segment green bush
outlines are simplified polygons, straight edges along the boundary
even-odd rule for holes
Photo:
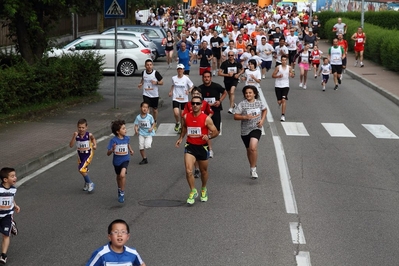
[[[102,70],[103,58],[97,56],[92,53],[86,53],[80,54],[76,53],[58,58],[49,58],[45,57],[35,64],[31,66],[21,60],[10,67],[5,67],[0,73],[0,113],[5,114],[16,108],[49,102],[60,101],[68,97],[89,95],[98,89],[102,76]]]

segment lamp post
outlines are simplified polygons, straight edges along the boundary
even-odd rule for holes
[[[361,27],[364,28],[364,0],[362,0],[361,3]]]

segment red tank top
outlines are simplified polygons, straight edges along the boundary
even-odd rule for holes
[[[356,33],[356,37],[355,46],[363,46],[364,44],[364,39],[365,35],[364,33],[358,34],[360,33]]]
[[[320,54],[319,50],[313,50],[311,54],[312,55],[312,59],[313,63],[320,63]]]
[[[206,120],[208,116],[204,113],[200,113],[198,116],[194,116],[193,113],[187,113],[186,116],[185,123],[187,127],[187,142],[191,144],[198,145],[203,145],[207,143],[207,141],[202,139],[203,135],[208,135],[208,128],[205,123]]]

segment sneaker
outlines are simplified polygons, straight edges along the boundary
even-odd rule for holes
[[[364,67],[364,65],[362,61],[360,64],[360,67]]]
[[[281,115],[280,121],[285,122],[285,115]]]
[[[230,114],[234,114],[234,109],[233,108],[229,108],[228,113]]]
[[[262,75],[262,79],[265,79],[267,77],[264,75]]]
[[[14,220],[12,220],[11,229],[11,234],[15,236],[18,234],[18,230],[16,224]]]
[[[325,86],[323,86],[322,90],[325,91]]]
[[[0,264],[5,265],[7,260],[7,257],[3,258],[1,255],[0,260]]]
[[[302,85],[304,84],[300,83],[299,86],[301,88],[304,86]]]
[[[202,188],[201,191],[200,201],[203,202],[207,202],[208,200],[207,188]]]
[[[338,89],[338,85],[335,85],[334,90],[337,90]]]
[[[250,173],[250,177],[253,179],[257,179],[258,178],[258,174],[257,174],[256,170],[251,170]]]
[[[139,165],[148,164],[148,162],[147,158],[143,158],[141,162],[140,161]]]
[[[314,78],[317,79],[317,75],[315,75]]]
[[[83,191],[88,191],[89,187],[89,183],[85,183],[84,188],[83,186]]]
[[[342,82],[341,78],[336,79],[338,80],[338,84],[341,84]]]
[[[199,169],[195,169],[194,174],[194,178],[199,178],[200,177],[200,173]]]
[[[357,67],[358,63],[358,61],[355,61],[354,66],[355,67]]]
[[[188,198],[187,200],[187,204],[190,204],[191,205],[195,203],[195,198],[199,197],[198,196],[197,190],[195,189],[193,189],[190,193]]]
[[[124,196],[124,192],[119,192],[118,195],[118,202],[120,203],[124,203],[124,199],[125,201]]]
[[[212,71],[212,75],[215,76],[216,76],[216,71]]]
[[[303,85],[303,89],[306,90],[307,86],[306,88],[306,85]]]
[[[178,132],[180,128],[180,123],[176,123],[174,129],[175,132]]]
[[[88,192],[92,192],[94,190],[95,184],[92,182],[88,184]]]
[[[156,133],[157,129],[157,126],[155,125],[153,129],[153,131],[155,131]]]
[[[213,158],[214,157],[214,153],[213,150],[209,150],[209,158]]]

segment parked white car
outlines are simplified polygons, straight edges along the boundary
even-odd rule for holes
[[[48,53],[48,57],[59,57],[65,54],[86,51],[92,51],[104,57],[103,72],[114,72],[115,70],[114,66],[115,50],[115,37],[112,35],[107,35],[95,34],[93,35],[88,35],[80,37],[60,49],[53,48]],[[144,70],[145,68],[144,64],[147,59],[152,59],[152,53],[151,49],[141,42],[139,37],[122,35],[118,35],[117,40],[118,44],[117,55],[117,69],[118,73],[124,76],[131,76],[138,70]]]
[[[142,32],[126,31],[122,30],[118,30],[117,33],[117,35],[121,35],[134,36],[140,38],[140,39],[142,42],[143,43],[150,48],[153,54],[152,58],[154,62],[155,61],[157,60],[157,54],[158,56],[157,50],[157,46],[146,34]],[[100,34],[105,35],[115,35],[115,30],[110,30],[102,33]]]

